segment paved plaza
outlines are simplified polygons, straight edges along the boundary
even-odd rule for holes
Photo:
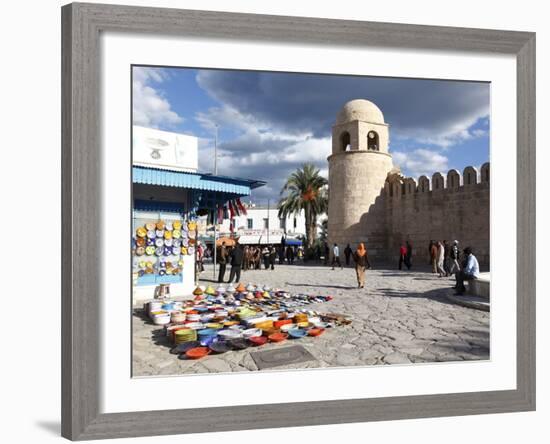
[[[169,352],[171,347],[159,326],[154,325],[144,318],[137,306],[133,320],[133,376],[174,375],[178,374],[258,371],[250,352],[300,345],[307,349],[315,359],[304,363],[276,367],[272,370],[299,368],[309,368],[483,360],[489,359],[490,329],[490,313],[457,305],[446,298],[452,292],[453,279],[439,278],[427,270],[403,271],[388,269],[368,270],[365,289],[357,289],[354,268],[332,269],[324,266],[282,265],[273,270],[259,270],[242,272],[241,282],[265,285],[295,293],[333,295],[333,301],[306,306],[308,310],[346,314],[352,318],[352,324],[329,329],[321,336],[291,341],[217,355],[211,355],[199,360],[182,360]],[[201,275],[201,285],[212,284],[213,270],[207,267]]]

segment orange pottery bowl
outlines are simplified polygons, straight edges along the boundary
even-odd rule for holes
[[[324,333],[325,329],[323,328],[313,328],[308,331],[309,336],[319,336]]]
[[[189,350],[185,353],[187,358],[192,359],[199,359],[204,357],[210,353],[210,352],[209,348],[205,347],[197,347]]]
[[[268,336],[269,340],[273,342],[280,342],[284,341],[288,338],[288,334],[284,333],[274,333]]]
[[[260,346],[266,344],[268,340],[269,339],[265,336],[257,336],[255,337],[251,337],[247,339],[252,343],[252,344],[256,346]]]

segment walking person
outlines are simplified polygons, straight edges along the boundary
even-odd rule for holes
[[[240,281],[240,278],[244,254],[243,249],[241,245],[237,243],[230,253],[230,259],[231,267],[230,274],[228,283],[232,283],[234,278],[236,283]]]
[[[412,255],[413,251],[412,249],[412,245],[409,240],[406,243],[406,250],[405,259],[404,261],[406,266],[408,270],[410,270],[412,266]]]
[[[334,271],[336,263],[342,270],[343,268],[339,256],[339,248],[337,244],[335,243],[334,242],[333,250],[332,267],[332,271],[333,269]]]
[[[269,251],[269,261],[270,269],[273,270],[274,270],[275,263],[277,255],[277,252],[274,246],[270,246]]]
[[[261,252],[264,264],[264,268],[267,270],[269,267],[269,260],[270,252],[268,247],[266,245]]]
[[[203,264],[204,258],[204,248],[201,242],[199,242],[201,241],[197,242],[197,263],[198,271],[199,273],[204,271],[204,262]]]
[[[346,266],[349,266],[350,264],[350,259],[353,252],[353,251],[351,248],[349,242],[344,250],[344,251]]]
[[[217,253],[217,260],[219,267],[218,282],[220,283],[224,282],[224,278],[225,274],[228,255],[228,253],[225,242],[222,242],[221,247],[220,245],[219,250]]]
[[[466,289],[464,285],[464,281],[470,281],[479,278],[479,265],[477,259],[474,255],[472,250],[469,246],[464,249],[465,260],[465,264],[464,269],[456,273],[456,295],[462,295]]]
[[[402,243],[399,250],[399,260],[398,269],[401,270],[402,270],[403,263],[405,262],[405,258],[407,253],[407,249],[405,245]]]
[[[291,246],[287,246],[286,251],[286,258],[289,265],[293,265],[294,261],[294,251],[292,247]]]
[[[364,244],[360,243],[357,249],[353,254],[353,258],[355,263],[355,267],[358,285],[358,288],[364,288],[365,280],[365,270],[370,268],[367,251]]]
[[[444,253],[444,265],[443,267],[445,271],[445,276],[450,276],[451,274],[450,270],[451,266],[450,255],[450,247],[446,240],[443,241]]]
[[[327,265],[328,265],[329,260],[330,250],[329,246],[327,242],[325,242],[324,245],[324,264]]]
[[[450,268],[450,275],[455,274],[461,270],[460,263],[459,264],[460,256],[460,251],[458,246],[459,244],[458,240],[454,240],[453,244],[450,249],[450,259],[451,263]]]
[[[430,262],[432,266],[432,273],[436,274],[438,272],[437,270],[438,250],[438,246],[437,244],[433,239],[430,243]]]
[[[444,268],[445,247],[441,241],[440,240],[437,244],[437,272],[439,277],[442,277],[446,275]]]

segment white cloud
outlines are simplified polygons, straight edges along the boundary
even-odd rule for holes
[[[156,68],[136,67],[133,70],[133,123],[141,126],[157,128],[162,125],[170,127],[182,122],[183,118],[173,111],[169,102],[160,91],[151,86],[152,83],[161,83],[167,78],[167,74],[164,70]]]
[[[435,151],[420,148],[410,152],[392,152],[394,164],[400,166],[403,174],[417,178],[422,175],[426,175],[429,177],[436,172],[446,173],[449,168],[447,157]]]

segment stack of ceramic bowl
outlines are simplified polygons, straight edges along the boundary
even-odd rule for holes
[[[162,311],[151,312],[153,323],[157,325],[164,325],[170,323],[170,313],[166,311]]]
[[[176,323],[174,324],[182,323],[186,321],[186,315],[184,312],[180,311],[172,311],[171,316],[171,323]]]
[[[224,330],[219,330],[217,334],[221,338],[227,340],[234,339],[242,337],[242,333],[240,330],[228,329],[222,329]]]
[[[174,335],[174,341],[176,345],[180,344],[184,342],[196,341],[197,339],[197,335],[196,331],[188,328],[187,329],[183,328],[185,329],[180,329],[175,332]]]
[[[198,330],[197,333],[197,337],[199,341],[203,344],[208,344],[214,341],[218,333],[218,331],[214,329],[204,328],[205,329]]]
[[[163,304],[161,301],[155,301],[157,300],[153,301],[150,301],[148,304],[148,313],[150,317],[151,315],[151,313],[160,311]]]
[[[242,331],[242,333],[243,337],[247,339],[253,337],[262,336],[262,330],[258,328],[250,328],[252,329],[247,329]]]
[[[195,330],[199,330],[204,328],[204,324],[200,322],[192,322],[186,321],[184,325],[189,328]]]
[[[285,324],[280,327],[281,332],[283,332],[287,333],[289,330],[297,328],[296,324],[290,323],[289,324]]]
[[[201,315],[197,313],[189,312],[186,315],[186,320],[192,322],[199,322],[201,319]]]
[[[162,310],[170,311],[174,310],[174,303],[172,302],[168,302],[166,301],[162,306]]]
[[[298,325],[302,324],[303,326],[304,322],[306,325],[308,322],[308,318],[307,314],[303,313],[297,313],[294,317],[294,322]]]

